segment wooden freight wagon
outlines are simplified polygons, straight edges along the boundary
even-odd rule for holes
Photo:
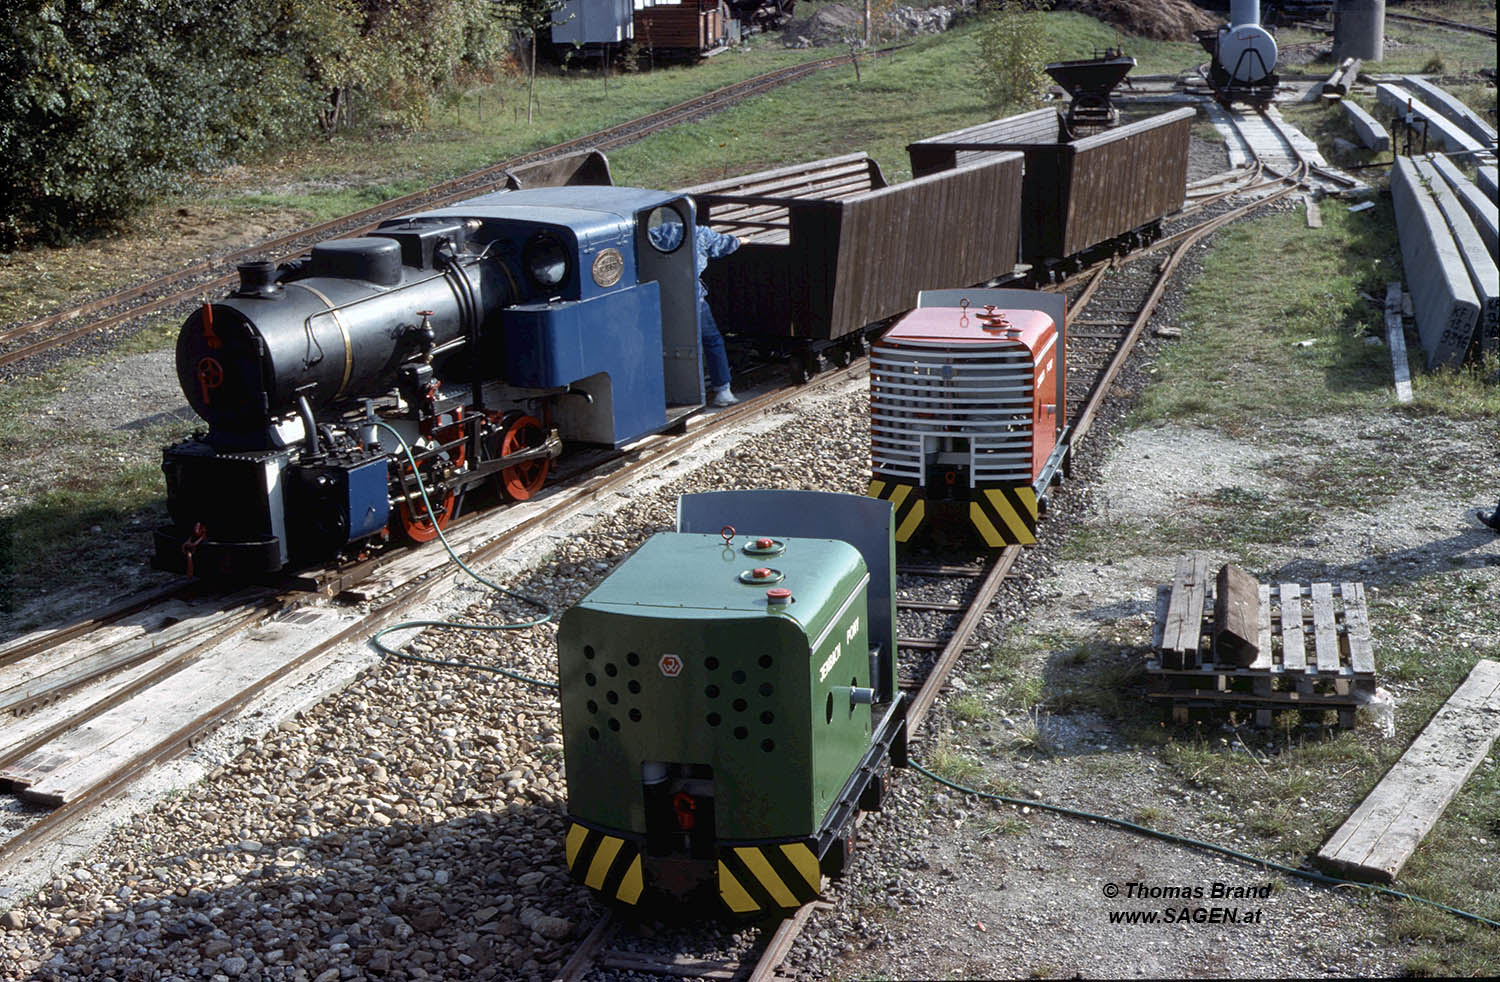
[[[635,43],[640,47],[654,49],[690,50],[704,52],[722,45],[728,40],[729,11],[723,0],[686,0],[680,3],[658,3],[648,6],[637,6],[634,12],[633,35]]]
[[[1018,229],[1022,157],[1019,153],[990,154],[983,159],[901,184],[888,185],[875,159],[856,153],[687,188],[695,200],[700,223],[742,238],[740,250],[710,264],[703,277],[716,321],[728,334],[831,342],[854,334],[865,326],[911,308],[920,290],[976,284],[1012,271],[1018,259]]]
[[[1053,109],[1043,109],[978,125],[912,143],[907,148],[915,176],[932,175],[1003,152],[1021,152],[1025,158],[1020,248],[1026,261],[1038,266],[1075,256],[1118,238],[1156,228],[1162,217],[1181,208],[1186,194],[1189,129],[1196,110],[1185,107],[1069,142],[1060,115]]]

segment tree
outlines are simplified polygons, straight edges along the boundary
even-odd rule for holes
[[[536,76],[536,59],[538,35],[541,30],[549,28],[553,21],[553,14],[563,7],[567,0],[491,0],[493,15],[502,25],[516,34],[528,39],[530,50],[527,116],[529,125],[533,120],[534,91]]]
[[[1044,68],[1050,60],[1050,44],[1044,21],[1044,13],[1051,5],[1051,0],[1001,0],[991,6],[995,13],[979,34],[980,53],[974,69],[976,80],[996,110],[1026,108],[1037,101],[1050,84]]]
[[[285,27],[269,26],[268,7],[218,0],[13,0],[0,11],[0,74],[8,81],[0,100],[0,195],[6,202],[0,220],[0,248],[30,237],[56,242],[115,222],[161,191],[173,186],[187,173],[309,128],[316,116],[316,98],[308,86],[302,58],[289,43]]]

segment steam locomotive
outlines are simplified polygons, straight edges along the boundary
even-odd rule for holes
[[[510,499],[526,499],[539,490],[565,441],[616,447],[669,426],[704,403],[692,233],[696,225],[692,199],[670,192],[600,186],[539,188],[500,192],[386,223],[367,236],[322,242],[305,259],[276,268],[267,262],[242,265],[238,290],[192,314],[179,335],[175,361],[181,388],[208,428],[164,450],[170,524],[155,533],[155,565],[191,575],[250,576],[333,559],[395,533],[417,542],[433,539],[467,494],[487,487]],[[651,233],[674,222],[688,231],[679,237]],[[416,479],[419,473],[429,493],[425,504]]]

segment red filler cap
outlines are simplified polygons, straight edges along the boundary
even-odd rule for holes
[[[759,549],[769,549],[774,548],[776,544],[775,540],[768,538],[760,538],[755,541],[755,547]]]
[[[792,595],[790,589],[779,587],[767,590],[766,595],[769,603],[773,605],[783,605],[788,603],[792,600]]]
[[[757,568],[752,571],[752,575],[758,579],[765,579],[769,578],[773,575],[773,571],[771,569],[762,567],[763,568]]]

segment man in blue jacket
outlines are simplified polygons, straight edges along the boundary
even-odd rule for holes
[[[717,407],[731,406],[738,401],[732,392],[729,366],[724,343],[706,299],[707,291],[701,279],[709,260],[726,256],[740,248],[740,240],[734,235],[720,233],[706,226],[698,225],[694,233],[695,268],[699,278],[697,282],[698,310],[703,351],[707,362],[709,387],[708,404]],[[667,222],[649,230],[654,243],[664,251],[671,251],[681,244],[684,228],[679,222]]]

